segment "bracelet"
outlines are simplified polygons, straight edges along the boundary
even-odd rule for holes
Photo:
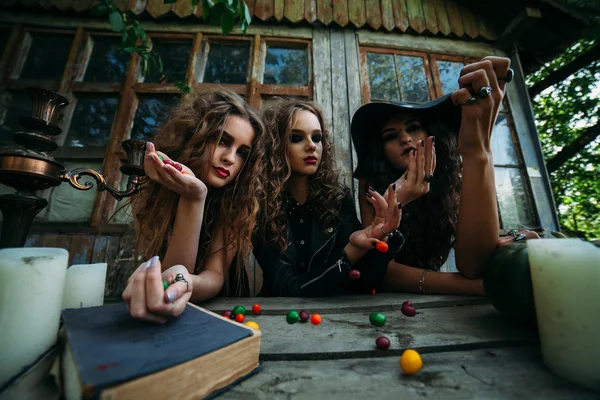
[[[425,269],[421,276],[418,288],[421,294],[426,294],[424,283],[426,274],[432,270],[429,269]]]

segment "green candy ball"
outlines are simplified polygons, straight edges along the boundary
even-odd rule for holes
[[[232,313],[234,316],[238,314],[246,315],[246,311],[245,307],[241,306],[242,305],[237,305],[233,308]]]
[[[160,155],[158,155],[159,159],[164,162],[164,157]]]
[[[165,281],[163,281],[163,289],[166,290],[169,286],[169,284]]]
[[[287,313],[286,320],[289,323],[287,324],[292,324],[297,323],[300,319],[299,313],[297,311],[293,310],[292,310]]]
[[[371,323],[375,326],[380,327],[384,325],[386,321],[386,317],[382,313],[374,312],[375,313],[371,313],[369,319]]]

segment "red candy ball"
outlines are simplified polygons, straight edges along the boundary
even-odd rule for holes
[[[182,172],[183,168],[181,164],[177,163],[174,163],[174,168],[181,172]]]
[[[307,322],[309,320],[310,316],[311,315],[307,312],[303,310],[301,310],[299,314],[300,320],[302,322]]]
[[[235,320],[240,323],[243,323],[245,318],[246,317],[242,314],[238,314],[235,316]]]
[[[222,313],[222,316],[227,318],[231,319],[232,315],[232,311],[228,310]]]
[[[381,241],[376,244],[376,249],[379,251],[384,253],[388,251],[389,247],[386,242]]]
[[[164,164],[166,165],[170,165],[174,167],[175,169],[175,163],[174,163],[170,160],[164,160]]]
[[[359,270],[353,269],[349,271],[349,275],[350,279],[351,279],[355,280],[360,278],[361,274]]]
[[[376,294],[376,290],[374,289],[372,289],[371,294],[374,295]]]
[[[384,350],[388,349],[389,348],[391,343],[389,339],[388,338],[384,336],[381,336],[376,339],[376,345],[379,349]]]
[[[313,314],[311,317],[311,321],[313,325],[319,325],[322,321],[322,319],[320,315],[318,314]]]
[[[252,313],[256,315],[260,313],[261,309],[260,305],[258,304],[254,304],[252,307]]]
[[[416,311],[414,307],[412,307],[412,303],[409,301],[404,301],[401,307],[401,311],[405,316],[412,317],[416,315]]]

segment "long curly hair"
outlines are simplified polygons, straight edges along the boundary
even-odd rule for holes
[[[454,247],[462,176],[462,164],[458,150],[457,133],[452,131],[439,120],[420,120],[428,135],[435,136],[436,168],[429,193],[403,207],[403,216],[399,229],[407,240],[402,250],[396,257],[397,262],[414,267],[431,269],[437,271],[447,260],[450,250]],[[354,176],[358,178],[365,178],[368,184],[383,193],[389,184],[399,178],[405,171],[394,168],[383,152],[383,143],[380,137],[375,137],[368,143],[362,168]]]
[[[287,221],[285,213],[288,191],[289,180],[292,173],[288,152],[289,136],[297,117],[298,112],[304,110],[312,113],[317,117],[323,134],[321,141],[323,148],[321,161],[316,173],[309,177],[309,189],[308,198],[315,210],[323,227],[335,227],[341,223],[339,211],[343,198],[348,196],[348,192],[340,182],[339,173],[336,168],[333,156],[334,152],[330,134],[325,125],[323,115],[319,107],[314,103],[296,99],[289,99],[277,98],[263,111],[263,118],[268,134],[269,139],[266,149],[267,157],[265,161],[268,179],[266,190],[269,195],[260,215],[260,223],[261,235],[266,238],[266,242],[275,243],[283,253],[287,248],[286,225]]]
[[[264,164],[256,161],[264,159],[265,128],[259,115],[236,93],[223,89],[215,89],[190,94],[181,98],[179,102],[171,111],[167,120],[159,129],[153,139],[156,149],[164,153],[172,159],[187,166],[198,176],[212,160],[212,145],[220,141],[226,121],[230,115],[236,115],[248,121],[254,130],[255,136],[251,152],[237,177],[232,183],[220,188],[209,188],[204,211],[204,216],[195,268],[195,274],[201,271],[209,253],[211,240],[217,226],[225,227],[223,242],[237,249],[237,256],[231,267],[235,270],[225,269],[226,282],[225,293],[239,293],[244,290],[242,281],[244,265],[252,248],[251,239],[255,226],[261,198],[264,194],[263,178],[264,174]],[[143,255],[146,259],[154,255],[164,256],[175,218],[179,195],[158,183],[149,180],[131,202],[137,232],[136,255]],[[235,279],[226,279],[235,274]]]

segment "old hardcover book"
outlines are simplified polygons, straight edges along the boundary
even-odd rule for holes
[[[133,319],[129,314],[124,303],[119,303],[98,307],[63,310],[63,326],[66,336],[66,344],[61,357],[63,384],[66,399],[200,399],[212,397],[259,370],[260,332],[199,307],[189,304],[181,316],[161,326]]]

